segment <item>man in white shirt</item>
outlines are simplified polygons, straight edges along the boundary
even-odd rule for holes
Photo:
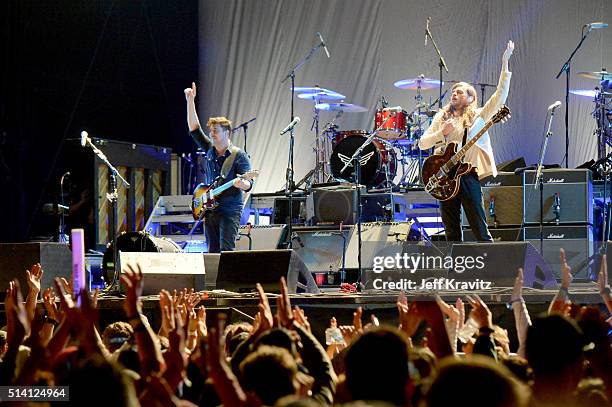
[[[451,101],[438,112],[434,118],[431,125],[420,139],[419,144],[420,149],[428,149],[434,147],[436,153],[443,152],[450,141],[462,146],[464,129],[486,122],[494,115],[505,102],[508,96],[511,74],[508,68],[508,62],[514,50],[514,43],[510,40],[502,57],[502,68],[497,88],[482,108],[478,108],[477,94],[473,86],[464,82],[456,83],[451,89]],[[461,216],[461,206],[463,205],[469,224],[478,241],[492,241],[486,222],[482,192],[479,180],[490,175],[496,176],[497,172],[489,135],[485,133],[465,155],[464,160],[472,166],[473,170],[462,177],[458,194],[452,199],[440,202],[442,220],[444,224],[447,241],[454,242],[462,241]]]

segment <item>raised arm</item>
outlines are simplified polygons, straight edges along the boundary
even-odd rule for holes
[[[514,50],[514,45],[513,41],[509,41],[502,57],[502,67],[501,72],[496,90],[487,101],[484,105],[479,115],[486,121],[490,119],[506,101],[509,91],[510,81],[512,73],[508,69],[509,65],[508,62]]]
[[[522,291],[524,279],[523,274],[523,269],[519,268],[515,281],[511,298],[511,303],[513,312],[515,319],[515,323],[519,344],[517,353],[522,357],[526,357],[525,348],[527,334],[527,330],[531,323],[530,316],[523,297],[522,295]]]
[[[186,98],[187,106],[187,120],[188,126],[190,131],[194,131],[200,128],[200,124],[195,105],[196,89],[195,82],[192,82],[191,88],[185,88],[184,93]]]
[[[195,82],[192,82],[191,88],[185,88],[184,93],[186,98],[187,110],[187,122],[190,134],[196,144],[201,148],[205,150],[209,148],[212,142],[202,129],[196,110],[195,102],[196,92],[196,87]]]

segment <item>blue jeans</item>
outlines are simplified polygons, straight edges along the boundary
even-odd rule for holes
[[[235,242],[240,223],[241,211],[229,212],[224,212],[212,211],[207,214],[204,223],[208,249],[208,253],[218,253],[221,251],[230,251],[235,249]]]
[[[459,192],[453,199],[440,202],[442,219],[445,227],[445,234],[448,242],[461,242],[463,238],[461,223],[461,206],[463,206],[468,222],[475,236],[478,241],[491,242],[493,241],[488,229],[481,186],[477,176],[475,172],[471,172],[461,177]]]

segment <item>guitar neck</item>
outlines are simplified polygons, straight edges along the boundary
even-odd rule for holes
[[[465,144],[444,166],[446,171],[451,169],[461,161],[467,152],[486,132],[490,127],[494,124],[492,120],[489,120],[478,133]]]
[[[211,193],[213,197],[216,197],[217,196],[228,189],[233,186],[233,182],[234,182],[236,178],[233,179],[214,189],[213,189],[212,193]]]

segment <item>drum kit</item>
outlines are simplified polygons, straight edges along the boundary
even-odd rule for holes
[[[394,87],[404,90],[416,91],[415,99],[416,105],[412,111],[404,110],[401,106],[389,107],[385,97],[379,98],[380,106],[374,114],[374,127],[376,135],[370,144],[362,151],[360,184],[377,189],[390,189],[396,187],[417,187],[422,186],[420,170],[424,159],[430,154],[418,148],[418,141],[424,132],[423,128],[437,112],[430,109],[437,103],[423,103],[423,92],[440,88],[440,81],[420,76],[416,78],[402,80],[395,82]],[[332,90],[317,86],[313,87],[295,87],[299,99],[313,101],[313,123],[312,128],[315,133],[315,142],[314,151],[316,155],[315,165],[310,183],[322,183],[332,181],[352,181],[354,177],[354,168],[350,164],[343,172],[342,170],[355,152],[373,133],[362,129],[340,131],[336,121],[342,114],[361,113],[368,111],[367,107],[345,102],[346,96]],[[336,112],[336,117],[320,130],[320,112]],[[394,183],[400,164],[402,171],[400,181]]]
[[[598,139],[598,160],[602,160],[608,156],[608,147],[612,147],[612,74],[604,69],[600,71],[588,72],[579,72],[578,76],[598,81],[600,83],[593,89],[573,89],[569,91],[572,94],[579,96],[591,98],[594,104],[594,108],[592,115],[596,122],[596,127],[594,132]]]

